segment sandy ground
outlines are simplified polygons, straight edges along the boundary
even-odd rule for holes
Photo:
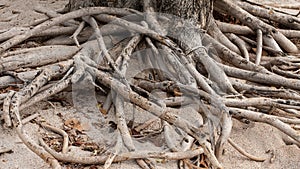
[[[300,149],[294,145],[287,145],[283,140],[284,135],[276,129],[264,124],[255,123],[245,124],[235,120],[231,138],[242,147],[249,152],[258,156],[267,158],[266,162],[253,162],[242,156],[234,149],[230,145],[226,145],[222,162],[225,168],[260,169],[300,169]],[[43,17],[43,15],[33,12],[32,9],[35,5],[41,5],[53,9],[61,9],[67,1],[61,0],[30,0],[26,1],[20,0],[0,0],[0,30],[6,28],[19,26],[33,22],[36,19]],[[16,135],[14,131],[4,129],[0,126],[0,147],[12,148],[13,152],[0,155],[0,169],[46,169],[50,167],[47,164],[27,148]],[[38,113],[42,116],[38,120],[44,120],[53,126],[62,127],[63,121],[75,117],[75,118],[81,114],[73,108],[68,103],[62,104],[59,102],[49,102],[45,101],[26,110],[22,113]],[[35,141],[37,134],[41,131],[37,125],[30,124],[25,126],[28,133]],[[139,167],[131,162],[126,162],[119,164],[114,164],[112,168],[134,169]],[[149,142],[142,144],[136,141],[135,143],[139,149],[144,149],[150,147],[159,150],[160,147]],[[92,130],[89,136],[96,138],[105,135],[107,131],[98,130]],[[176,167],[175,163],[169,162],[167,163],[159,164],[160,168],[168,168],[172,169]],[[85,166],[67,165],[66,168],[92,168],[89,166]],[[139,112],[136,118],[142,121],[143,117],[143,112],[139,110]],[[93,123],[97,123],[97,116],[89,114],[93,119]],[[112,141],[107,138],[107,142]],[[99,166],[94,166],[100,168]]]

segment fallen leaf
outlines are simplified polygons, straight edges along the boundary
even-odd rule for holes
[[[89,130],[89,125],[87,123],[81,124],[81,123],[78,119],[74,118],[73,118],[66,120],[64,123],[64,125],[68,127],[69,128],[74,129],[80,131],[80,132]]]

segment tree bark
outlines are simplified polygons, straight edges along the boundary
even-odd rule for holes
[[[158,4],[159,8],[158,12],[161,12],[171,14],[186,19],[191,19],[199,22],[201,28],[205,28],[207,26],[209,19],[212,14],[212,1],[210,0],[197,0],[193,1],[189,0],[158,0],[160,1]]]
[[[151,2],[156,6],[153,6],[156,12],[171,14],[186,19],[190,19],[194,21],[197,21],[201,28],[205,28],[208,24],[209,19],[212,14],[212,4],[213,6],[212,0],[193,0],[195,1],[187,0],[157,0],[157,2]],[[130,8],[142,11],[143,4],[141,0],[69,0],[69,2],[66,6],[67,10],[72,11],[81,8],[91,6],[100,6]]]
[[[126,8],[130,8],[138,10],[141,10],[142,5],[140,1],[141,0],[69,0],[69,3],[66,5],[67,11],[71,11],[79,9],[85,7],[99,6],[108,7]]]

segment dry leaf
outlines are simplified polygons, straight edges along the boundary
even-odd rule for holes
[[[103,104],[98,104],[97,106],[99,110],[103,115],[107,115],[108,111],[104,109],[103,108]]]
[[[74,118],[73,118],[66,120],[64,123],[64,125],[72,129],[73,129],[77,130],[81,132],[84,131],[89,130],[89,125],[84,123],[85,124],[81,124],[81,123],[78,119]]]

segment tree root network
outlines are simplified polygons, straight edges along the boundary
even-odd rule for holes
[[[284,133],[299,145],[300,141],[299,129],[300,121],[300,87],[299,74],[300,60],[297,46],[290,40],[300,37],[300,21],[299,17],[278,11],[271,11],[267,6],[246,1],[239,1],[235,4],[228,0],[215,1],[214,8],[215,16],[211,18],[207,30],[202,30],[188,20],[164,14],[155,13],[150,1],[144,0],[144,13],[133,9],[106,7],[86,7],[63,14],[37,6],[34,11],[45,14],[45,18],[28,26],[1,31],[0,42],[0,103],[3,107],[2,117],[5,128],[13,128],[27,147],[56,169],[62,168],[64,162],[84,164],[100,164],[107,168],[113,163],[134,159],[141,168],[156,168],[153,159],[177,160],[180,168],[223,168],[221,158],[225,143],[229,142],[237,151],[252,160],[262,162],[265,158],[257,157],[246,152],[229,137],[233,123],[232,118],[269,124]],[[67,89],[71,86],[83,81],[87,82],[107,95],[99,113],[102,117],[103,126],[108,123],[105,118],[109,112],[115,117],[117,141],[115,145],[104,153],[96,156],[76,156],[68,153],[69,145],[68,132],[45,123],[38,124],[45,130],[59,134],[63,138],[62,151],[58,152],[50,147],[41,135],[38,142],[32,140],[23,127],[39,115],[35,114],[24,119],[22,110]],[[125,103],[130,103],[141,108],[155,117],[134,130],[139,134],[133,133],[125,112]],[[132,141],[136,136],[145,137],[154,133],[164,135],[165,151],[139,150]],[[179,115],[182,107],[187,105],[196,105],[195,110],[204,120],[197,119],[198,125]],[[33,48],[20,48],[19,45],[29,41],[35,41],[40,45]],[[160,129],[155,131],[140,132],[154,123],[160,123]],[[171,137],[175,130],[183,133],[179,142]],[[234,17],[238,22],[226,22],[228,16]],[[134,76],[128,77],[132,70],[137,71]],[[0,154],[11,150],[2,148]],[[154,91],[160,91],[164,95],[157,95]],[[138,63],[143,69],[139,69],[134,63]],[[142,72],[148,76],[136,76]]]

